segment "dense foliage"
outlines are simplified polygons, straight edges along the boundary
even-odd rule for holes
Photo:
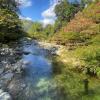
[[[27,33],[27,37],[28,36],[35,39],[40,40],[49,40],[49,37],[52,37],[54,34],[54,26],[49,24],[50,25],[48,25],[44,27],[43,28],[42,23],[38,22],[34,22],[26,20],[22,20],[23,24],[24,31],[28,32]]]
[[[17,3],[16,4],[15,0],[0,0],[0,41],[3,42],[14,40],[15,40],[21,37],[22,36],[22,32],[21,21],[19,20],[19,16],[18,15],[19,11]]]
[[[55,27],[56,25],[55,30],[56,31],[60,29],[58,28],[61,28],[63,26],[73,18],[76,13],[80,10],[80,7],[78,2],[76,3],[69,3],[68,1],[64,0],[60,3],[61,4],[56,5],[55,9],[55,13],[57,17],[57,19],[55,23]]]
[[[33,22],[33,24],[32,24],[30,29],[28,31],[28,36],[32,38],[40,40],[39,39],[43,40],[41,39],[45,39],[46,36],[44,32],[43,34],[43,28],[41,23],[37,22]]]

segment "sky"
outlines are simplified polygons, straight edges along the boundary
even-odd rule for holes
[[[21,5],[20,8],[21,13],[20,18],[23,19],[29,20],[42,22],[44,26],[48,24],[54,24],[56,17],[54,11],[55,6],[57,5],[59,0],[16,0],[19,1]],[[74,0],[69,0],[72,1]]]

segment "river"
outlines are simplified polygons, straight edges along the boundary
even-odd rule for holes
[[[53,76],[52,65],[52,60],[50,56],[48,56],[48,52],[45,49],[41,48],[33,43],[27,45],[25,44],[23,47],[25,52],[29,52],[28,54],[24,54],[22,58],[23,62],[26,63],[25,69],[25,73],[23,78],[26,85],[25,89],[21,92],[20,91],[20,95],[17,96],[17,100],[62,100],[60,99],[59,99],[61,95],[59,97],[58,92],[56,89],[57,86],[55,81],[53,80],[54,74]]]

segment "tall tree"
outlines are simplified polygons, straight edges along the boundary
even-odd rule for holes
[[[56,5],[55,9],[55,13],[57,18],[55,25],[57,26],[56,29],[60,29],[60,27],[61,27],[67,23],[68,22],[74,17],[75,13],[77,13],[79,9],[77,8],[79,8],[79,4],[75,2],[74,3],[70,3],[66,0],[63,0],[60,4]]]
[[[46,34],[48,36],[49,36],[53,35],[54,31],[54,26],[49,24],[44,28],[45,35]]]
[[[0,8],[12,10],[11,11],[19,12],[18,4],[20,3],[16,2],[16,0],[0,0]]]
[[[0,41],[8,41],[17,39],[21,37],[23,32],[22,31],[21,22],[18,15],[19,11],[18,4],[15,0],[0,0]]]
[[[95,0],[81,0],[80,2],[80,6],[81,10],[85,8],[86,6],[94,1],[97,1]]]

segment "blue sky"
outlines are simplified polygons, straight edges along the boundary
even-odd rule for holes
[[[31,4],[27,6],[28,5],[22,5],[24,6],[20,7],[22,16],[31,18],[33,21],[37,21],[42,20],[42,15],[41,15],[43,11],[44,11],[49,8],[50,5],[48,4],[50,3],[49,0],[26,0],[26,2],[30,1],[31,3]]]
[[[43,23],[44,25],[49,24],[53,24],[55,20],[55,16],[56,17],[54,12],[54,8],[55,6],[58,2],[58,0],[16,0],[19,1],[21,4],[20,8],[21,12],[21,16],[19,16],[23,19],[31,20],[35,21],[39,21]],[[75,0],[71,0],[69,1],[73,1]]]

